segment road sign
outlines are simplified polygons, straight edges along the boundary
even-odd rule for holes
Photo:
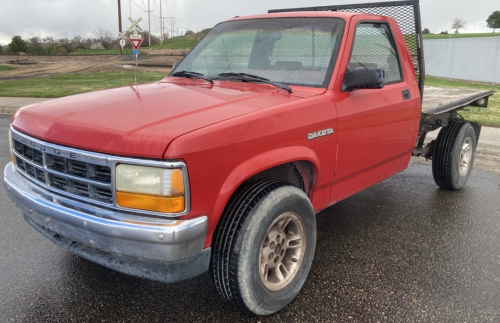
[[[123,49],[126,43],[127,42],[123,39],[120,39],[119,43],[122,49]]]
[[[131,42],[134,49],[137,50],[140,46],[142,42],[142,39],[132,39],[131,37],[130,42]]]
[[[140,18],[134,21],[135,20],[131,20],[133,19],[129,17],[129,20],[132,24],[127,31],[130,32],[134,31],[136,29],[140,29],[137,31],[142,31],[142,30],[138,25],[141,20],[142,22],[142,18]]]
[[[139,50],[133,50],[133,54],[138,55],[139,54]]]
[[[142,32],[142,28],[138,25],[142,18],[140,18],[134,21],[130,17],[129,20],[131,23],[132,24],[131,27],[129,27],[127,31],[131,33],[133,32],[133,34],[129,37],[132,39],[140,39],[142,38],[139,32]]]

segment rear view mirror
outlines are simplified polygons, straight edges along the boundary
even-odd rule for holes
[[[384,87],[384,72],[382,69],[365,67],[356,67],[352,72],[348,71],[345,74],[344,79],[342,85],[342,91],[344,92],[351,91],[357,89],[380,89]]]

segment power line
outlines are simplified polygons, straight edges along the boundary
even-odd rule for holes
[[[167,7],[167,10],[170,16],[173,16],[170,11],[169,8],[167,1],[168,0],[165,0],[165,3]]]
[[[144,8],[139,5],[139,4],[134,1],[136,0],[131,0],[131,4],[132,2],[136,7],[142,11],[144,11]]]

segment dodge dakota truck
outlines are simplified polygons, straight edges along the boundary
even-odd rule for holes
[[[4,170],[4,186],[28,223],[57,245],[87,259],[126,274],[164,282],[177,282],[209,271],[219,295],[234,306],[259,315],[274,313],[289,304],[301,290],[312,263],[316,244],[316,213],[405,169],[414,155],[432,159],[433,176],[439,188],[455,190],[463,188],[472,170],[481,125],[463,120],[459,110],[471,105],[485,107],[492,92],[444,90],[424,87],[424,65],[418,0],[399,2],[274,10],[266,14],[234,18],[216,25],[161,81],[71,96],[21,108],[12,118],[9,136],[12,160]],[[439,128],[437,140],[424,144],[425,134]]]

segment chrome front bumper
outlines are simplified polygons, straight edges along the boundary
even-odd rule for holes
[[[207,228],[207,217],[202,217],[186,221],[150,218],[89,205],[53,193],[37,185],[16,171],[13,164],[9,163],[4,170],[4,185],[11,199],[22,212],[26,221],[45,236],[58,245],[85,258],[121,272],[136,276],[166,282],[172,282],[193,277],[208,270],[210,258],[210,248],[203,249]]]

